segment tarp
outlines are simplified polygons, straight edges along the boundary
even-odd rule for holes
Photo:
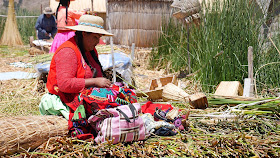
[[[131,80],[132,73],[130,69],[131,65],[132,67],[131,58],[126,55],[125,53],[118,51],[119,52],[114,52],[114,57],[115,61],[116,71],[117,72],[129,83],[131,83],[132,79]],[[99,54],[99,59],[103,69],[105,71],[108,69],[112,69],[113,66],[112,61],[112,54]],[[50,63],[48,62],[46,63],[40,63],[35,66],[36,71],[40,74],[38,75],[39,77],[41,73],[48,73],[50,68]]]
[[[4,80],[19,79],[28,79],[35,78],[37,77],[37,73],[32,73],[26,72],[19,71],[15,72],[4,72],[0,73],[0,80]]]
[[[125,69],[130,68],[128,67],[132,65],[131,63],[131,60],[126,54],[119,51],[115,52],[114,53],[114,57],[116,69],[117,68]],[[101,64],[104,71],[108,69],[113,68],[112,59],[112,54],[99,54],[99,59]]]
[[[86,8],[90,8],[90,11],[94,11],[100,13],[106,13],[106,1],[104,0],[74,0],[76,1],[71,1],[69,8],[76,9],[76,10],[80,10],[80,11]],[[54,0],[50,0],[50,6],[54,12],[57,8],[59,3]]]

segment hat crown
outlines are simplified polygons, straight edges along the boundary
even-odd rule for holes
[[[103,27],[104,22],[102,18],[98,16],[88,15],[84,15],[80,17],[79,22],[80,23],[84,23],[94,25],[101,26]]]
[[[52,9],[49,7],[47,7],[43,10],[46,12],[52,12]]]
[[[104,22],[102,18],[98,16],[90,15],[83,15],[79,18],[79,22],[78,25],[72,26],[68,26],[64,27],[72,30],[81,31],[87,32],[100,34],[106,36],[112,36],[114,35],[110,33],[105,30],[103,26]]]

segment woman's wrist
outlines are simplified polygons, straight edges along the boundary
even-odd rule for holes
[[[88,78],[86,79],[85,80],[85,86],[86,88],[91,86],[95,86],[95,78]]]

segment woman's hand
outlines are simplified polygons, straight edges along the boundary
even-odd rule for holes
[[[85,13],[86,14],[93,15],[95,13],[92,11],[90,11],[90,8],[86,8],[83,10]]]
[[[84,11],[86,12],[90,11],[90,8],[85,8]]]
[[[103,77],[98,77],[96,78],[91,78],[85,79],[85,87],[89,87],[93,86],[101,88],[107,88],[111,86],[111,81]]]

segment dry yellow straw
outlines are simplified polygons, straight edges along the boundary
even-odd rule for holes
[[[20,34],[18,30],[15,14],[14,5],[14,0],[9,0],[9,4],[8,15],[4,30],[0,43],[0,45],[6,45],[10,46],[23,45],[23,43]]]
[[[276,49],[280,56],[280,52],[279,49],[278,49],[273,41],[269,35],[268,37],[270,41],[271,41],[273,45]]]

